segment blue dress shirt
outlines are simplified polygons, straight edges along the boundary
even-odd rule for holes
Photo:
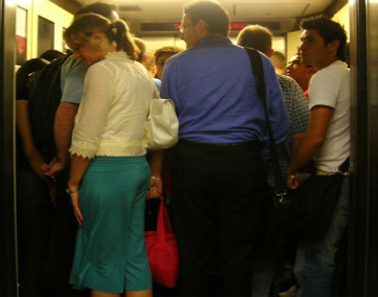
[[[155,84],[159,91],[160,91],[161,85],[161,80],[157,79],[158,78],[153,78]]]
[[[176,103],[176,110],[180,124],[179,137],[186,140],[203,143],[220,144],[256,141],[261,144],[265,160],[269,159],[268,134],[266,116],[263,103],[258,97],[255,78],[252,72],[248,55],[244,48],[233,45],[228,37],[218,36],[209,36],[204,38],[194,47],[173,56],[168,60],[164,70],[161,89],[161,98],[171,98]],[[265,81],[267,89],[267,100],[271,124],[277,144],[283,144],[288,135],[288,121],[280,87],[273,67],[269,59],[265,55],[261,54],[263,62]]]

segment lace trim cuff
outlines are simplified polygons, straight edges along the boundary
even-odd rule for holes
[[[81,147],[77,146],[73,144],[70,149],[69,151],[71,156],[75,154],[80,157],[92,159],[95,157],[95,152],[94,150],[88,149]]]
[[[71,156],[75,154],[84,158],[93,158],[96,156],[117,157],[132,156],[140,156],[146,154],[146,149],[144,144],[145,140],[139,141],[132,141],[127,143],[101,142],[97,149],[92,148],[86,143],[73,143],[70,149]]]

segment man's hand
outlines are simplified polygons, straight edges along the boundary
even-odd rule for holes
[[[57,157],[55,157],[48,163],[50,164],[45,163],[44,162],[41,166],[42,171],[45,172],[50,170],[53,165],[57,162]]]
[[[291,176],[287,176],[286,181],[286,187],[292,189],[293,189],[293,190],[298,188],[299,184],[298,180],[296,180],[295,175],[289,175]]]
[[[44,172],[45,175],[52,177],[57,173],[68,167],[68,161],[66,160],[58,160],[58,158],[56,157],[54,158],[53,158],[49,164],[44,163],[41,167]]]

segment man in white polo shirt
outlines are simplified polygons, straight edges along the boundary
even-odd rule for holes
[[[313,66],[317,71],[313,76],[310,82],[309,91],[310,119],[308,130],[293,156],[292,160],[286,171],[287,186],[294,189],[298,186],[298,182],[295,178],[296,171],[313,158],[317,174],[326,175],[334,174],[350,155],[350,74],[345,59],[346,32],[339,24],[322,16],[306,19],[301,22],[301,27],[304,31],[301,36],[302,44],[300,48],[304,64]],[[345,175],[330,225],[325,233],[319,236],[306,238],[299,241],[294,270],[299,287],[298,296],[320,296],[324,297],[332,295],[335,266],[335,256],[340,240],[344,233],[348,219],[349,177]]]

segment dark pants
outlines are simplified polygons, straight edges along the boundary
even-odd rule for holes
[[[285,248],[280,249],[282,250],[270,251],[265,250],[260,246],[254,256],[253,267],[252,297],[260,297],[277,296],[281,289],[280,286],[282,282],[284,270]],[[277,199],[274,189],[269,187],[266,198],[267,205],[271,205],[270,201],[273,201]],[[264,235],[267,230],[263,227],[260,232],[260,236],[264,236]],[[261,223],[266,224],[269,222],[264,218]],[[269,219],[269,216],[265,217]]]
[[[204,296],[208,295],[209,276],[212,256],[216,247],[219,252],[221,272],[223,276],[224,294],[230,296],[250,296],[251,292],[252,264],[253,251],[257,238],[257,225],[266,189],[264,166],[262,157],[259,148],[253,143],[234,146],[219,146],[180,141],[175,150],[172,165],[172,203],[176,233],[178,243],[180,262],[179,279],[178,288],[184,296]]]
[[[47,260],[48,252],[51,220],[52,204],[46,184],[31,170],[21,170],[17,172],[17,217],[19,272],[20,296],[41,296],[43,286],[46,281],[43,277],[43,271]]]

